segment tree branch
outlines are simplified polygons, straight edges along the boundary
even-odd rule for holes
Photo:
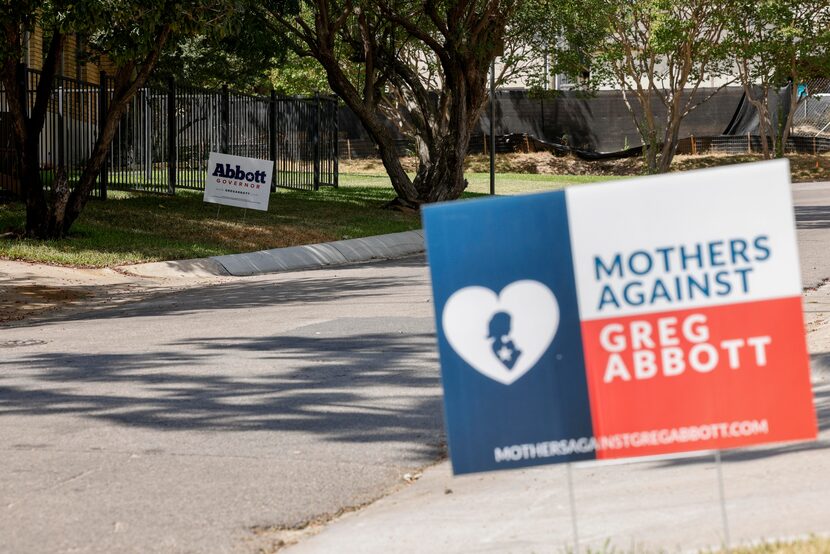
[[[43,63],[42,72],[36,88],[35,102],[31,112],[29,125],[36,129],[41,129],[44,123],[50,99],[52,94],[53,84],[57,71],[58,62],[64,45],[65,37],[60,31],[55,30],[50,43],[47,56]]]

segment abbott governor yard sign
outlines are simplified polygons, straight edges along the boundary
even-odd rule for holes
[[[217,153],[210,153],[204,196],[204,202],[268,211],[268,206],[272,179],[273,161],[235,156]]]
[[[802,317],[801,290],[787,161],[779,161],[577,187],[561,192],[445,204],[423,210],[432,275],[449,441],[455,473],[463,473],[587,459],[605,459],[735,447],[772,442],[814,439],[816,427]]]

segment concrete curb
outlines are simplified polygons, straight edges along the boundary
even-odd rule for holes
[[[222,265],[211,258],[196,259],[156,262],[118,267],[120,271],[129,275],[154,278],[204,278],[229,275]]]
[[[424,251],[423,231],[417,230],[399,233],[318,244],[276,249],[243,254],[212,257],[232,276],[246,276],[285,271],[307,269],[379,259],[391,259]]]
[[[245,276],[315,268],[380,259],[391,259],[424,252],[424,239],[422,230],[405,232],[318,244],[283,248],[200,259],[159,262],[121,267],[122,271],[138,276],[171,278],[180,277]]]

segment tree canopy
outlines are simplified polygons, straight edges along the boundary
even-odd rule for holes
[[[262,12],[274,32],[285,33],[290,47],[297,56],[313,58],[323,67],[330,88],[351,108],[378,145],[380,155],[397,195],[397,205],[414,208],[423,203],[457,198],[464,191],[463,164],[472,130],[477,124],[486,99],[487,76],[491,61],[504,50],[507,25],[520,0],[374,0],[308,0],[293,6],[280,2],[264,2]],[[415,135],[419,163],[415,178],[410,178],[402,167],[390,127],[404,125]]]
[[[0,22],[6,37],[0,44],[0,75],[7,94],[27,206],[27,235],[41,237],[63,237],[83,209],[127,103],[155,69],[190,83],[211,86],[229,83],[246,92],[261,92],[271,87],[284,94],[333,91],[355,113],[376,144],[397,196],[394,206],[417,209],[421,204],[458,198],[466,187],[462,164],[487,99],[488,68],[499,57],[500,81],[522,72],[545,84],[554,73],[571,74],[589,90],[608,83],[620,90],[641,137],[649,172],[667,171],[675,154],[682,120],[714,93],[704,85],[716,77],[724,87],[735,73],[759,112],[762,136],[772,138],[773,149],[782,153],[797,99],[797,86],[791,87],[789,115],[773,126],[769,93],[787,82],[797,84],[811,76],[830,74],[830,13],[824,0],[793,3],[780,0],[93,0],[18,0],[0,5]],[[116,66],[111,106],[93,151],[76,184],[58,180],[48,192],[39,178],[39,141],[62,48],[70,32],[81,36],[92,56],[106,55]],[[31,110],[21,85],[18,65],[27,32],[39,26],[48,38],[43,69]],[[414,136],[419,165],[413,177],[402,168],[394,131]]]
[[[682,119],[713,94],[700,94],[701,87],[707,80],[728,76],[730,61],[725,43],[727,15],[725,0],[561,0],[548,0],[561,6],[556,15],[548,15],[546,28],[556,46],[555,70],[579,77],[589,74],[586,87],[610,84],[619,89],[642,139],[646,164],[649,172],[666,172],[676,151],[680,126]],[[658,116],[657,105],[663,108],[664,117]],[[731,82],[727,77],[721,87]]]
[[[19,174],[26,202],[26,235],[39,238],[58,238],[65,235],[85,206],[105,158],[121,117],[135,93],[148,79],[164,49],[175,41],[194,34],[208,26],[221,27],[233,9],[233,1],[183,0],[50,0],[37,2],[25,0],[20,2],[6,2],[0,10],[0,24],[6,33],[0,49],[0,73],[9,107],[18,159]],[[71,185],[65,172],[59,172],[48,191],[40,176],[40,138],[53,89],[59,61],[67,36],[72,33],[80,35],[93,55],[106,55],[116,67],[109,107],[92,151],[77,182]],[[19,64],[27,32],[38,26],[48,39],[45,61],[36,87],[34,104],[29,110],[24,78]]]
[[[758,112],[762,150],[767,158],[774,154],[782,156],[792,124],[792,120],[799,97],[799,85],[813,78],[830,76],[830,12],[826,0],[807,0],[796,2],[781,0],[731,0],[730,5],[728,48],[734,53],[738,75],[748,100]],[[789,92],[784,102],[777,102],[778,91],[789,85]]]
[[[270,69],[285,65],[288,53],[281,35],[262,25],[259,17],[255,10],[243,4],[229,13],[221,26],[203,25],[195,35],[185,36],[163,51],[157,70],[159,76],[167,77],[172,76],[180,83],[207,88],[217,88],[223,85],[232,85],[235,90],[248,93],[267,91],[271,89]]]

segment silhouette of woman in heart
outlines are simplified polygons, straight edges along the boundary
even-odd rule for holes
[[[492,340],[491,348],[496,357],[507,369],[512,370],[521,352],[515,345],[511,337],[511,317],[509,313],[505,312],[497,312],[492,317],[489,323],[489,331],[488,338]]]

